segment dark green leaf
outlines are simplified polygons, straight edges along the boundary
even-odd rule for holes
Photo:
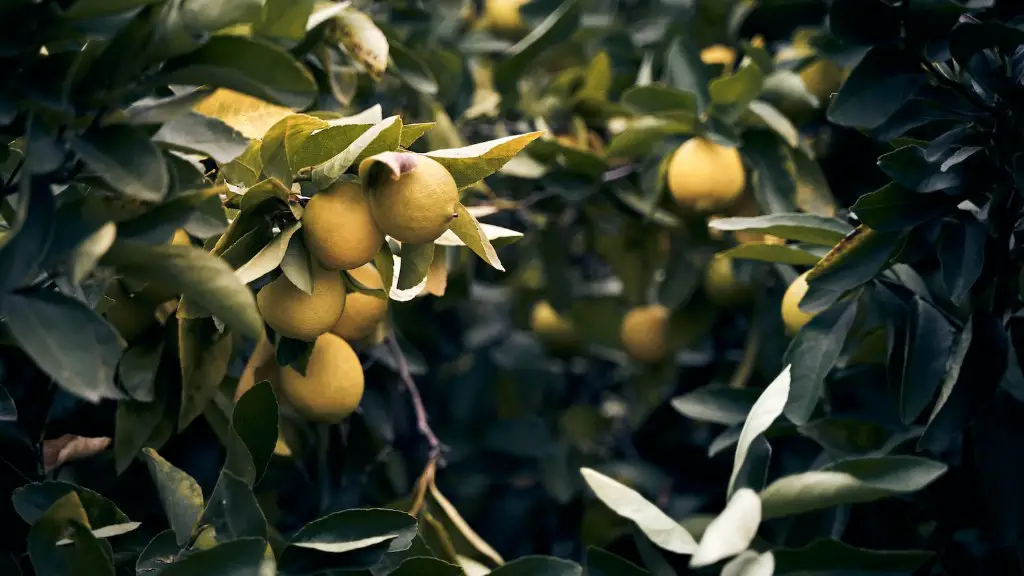
[[[74,492],[84,508],[90,525],[97,527],[128,523],[129,519],[115,504],[103,496],[89,489],[65,482],[52,481],[27,484],[13,491],[11,500],[15,510],[25,523],[34,524],[57,501],[68,494]]]
[[[238,36],[219,35],[212,38],[200,48],[168,62],[163,69],[163,81],[172,84],[201,85],[228,88],[280,105],[298,109],[304,108],[310,104],[316,93],[315,83],[309,72],[286,51],[273,45]]]
[[[500,566],[490,572],[490,576],[582,576],[583,572],[582,567],[573,562],[557,558],[545,556],[525,556]]]
[[[70,576],[114,576],[115,572],[112,553],[109,543],[96,537],[86,526],[79,522],[71,521],[69,525],[73,542],[72,550],[65,553],[68,563]]]
[[[96,313],[79,301],[56,292],[35,291],[8,295],[2,300],[4,317],[8,327],[24,350],[42,370],[68,392],[94,403],[104,399],[120,399],[126,396],[115,384],[115,371],[124,348],[116,331]],[[74,326],[74,330],[67,330],[68,326]]]
[[[721,252],[720,256],[733,259],[748,260],[803,266],[812,266],[820,260],[821,256],[795,245],[781,244],[769,242],[747,242]]]
[[[835,570],[889,574],[912,574],[933,556],[932,552],[912,550],[905,551],[871,550],[855,547],[836,540],[828,539],[818,539],[805,546],[798,548],[777,548],[773,550],[776,560],[776,575],[801,574]]]
[[[202,516],[204,503],[201,489],[193,478],[164,459],[154,450],[148,448],[143,450],[145,460],[158,491],[162,507],[175,534],[177,544],[182,545],[189,541],[200,517]]]
[[[855,300],[847,300],[835,304],[815,317],[797,333],[786,352],[784,362],[792,364],[792,384],[785,410],[787,417],[798,425],[807,424],[818,402],[823,382],[838,358],[857,314],[857,305]]]
[[[741,477],[746,476],[748,455],[752,461],[765,454],[763,448],[768,445],[764,440],[763,436],[769,428],[783,413],[791,388],[791,366],[787,365],[783,370],[761,394],[750,411],[739,434],[727,491],[727,495],[731,495],[740,485]]]
[[[649,115],[693,125],[697,119],[697,98],[693,93],[675,89],[661,84],[652,84],[644,86],[636,86],[624,92],[621,98],[623,106],[629,111],[639,115]]]
[[[867,282],[888,266],[890,258],[901,246],[904,237],[897,232],[877,232],[862,224],[839,243],[813,268],[808,276],[809,290],[800,303],[800,308],[805,311],[812,312],[821,310],[835,302],[845,293]]]
[[[218,119],[192,112],[178,117],[162,125],[160,129],[153,137],[154,141],[172,148],[207,155],[219,164],[225,164],[240,156],[247,148],[249,141],[242,134]]]
[[[873,229],[882,232],[897,231],[912,227],[937,217],[954,208],[958,200],[944,195],[940,196],[915,192],[895,183],[890,183],[875,191],[861,196],[851,209],[864,223]]]
[[[884,448],[887,442],[894,435],[886,427],[874,422],[849,418],[824,418],[809,422],[798,429],[800,434],[816,442],[824,448],[840,455],[864,455]]]
[[[118,238],[149,244],[164,243],[177,228],[185,228],[188,232],[201,238],[207,238],[225,231],[227,223],[225,212],[219,194],[225,189],[221,187],[205,187],[198,190],[179,194],[141,215],[119,222],[117,230]]]
[[[459,566],[453,565],[438,559],[429,557],[414,557],[404,560],[394,571],[390,572],[388,576],[463,576],[464,572]]]
[[[95,173],[113,187],[129,197],[139,200],[157,202],[162,200],[168,191],[169,176],[166,164],[158,148],[141,129],[122,124],[99,127],[82,135],[68,138],[70,146]]]
[[[272,387],[268,382],[262,382],[257,384],[243,395],[236,404],[232,413],[232,429],[243,444],[239,446],[230,446],[228,451],[244,449],[251,458],[253,477],[247,477],[242,470],[231,470],[237,475],[252,484],[259,481],[271,458],[278,435],[278,403]],[[229,454],[228,462],[232,460]]]
[[[716,219],[708,224],[709,228],[725,231],[755,231],[785,239],[828,246],[832,246],[844,238],[853,229],[848,224],[838,219],[803,213],[782,213],[753,217],[736,217]]]
[[[839,39],[852,44],[870,45],[875,44],[886,44],[900,38],[903,10],[898,6],[889,4],[881,0],[833,0],[829,12],[829,30]]]
[[[878,157],[878,164],[881,169],[885,173],[897,183],[911,190],[922,193],[934,192],[959,185],[962,180],[962,174],[958,171],[942,170],[939,165],[933,164],[925,157],[925,149],[915,145],[908,145]]]
[[[643,156],[651,152],[668,138],[672,136],[690,135],[695,129],[696,122],[690,122],[672,121],[653,116],[645,116],[633,120],[624,131],[613,136],[606,150],[607,158],[631,158]]]
[[[403,243],[401,255],[401,266],[397,286],[401,290],[413,289],[426,279],[429,268],[434,256],[434,243],[416,245]]]
[[[796,183],[792,175],[785,167],[788,162],[788,155],[783,148],[784,144],[776,134],[766,130],[751,129],[744,132],[741,150],[745,158],[754,170],[752,175],[754,195],[762,209],[770,214],[796,212]]]
[[[161,572],[159,576],[251,576],[259,574],[272,574],[272,558],[267,558],[266,553],[268,545],[265,540],[258,538],[246,538],[218,545],[210,549],[193,553],[175,562]]]
[[[182,394],[177,428],[183,429],[199,415],[216,392],[221,382],[227,373],[232,351],[232,339],[230,331],[219,332],[213,319],[207,318],[181,319],[179,323],[179,340],[178,344]]]
[[[415,518],[403,512],[383,509],[354,509],[334,513],[307,524],[294,535],[280,556],[280,568],[282,572],[298,574],[313,574],[332,569],[366,569],[376,564],[386,552],[403,550],[409,547],[416,532],[417,524]]]
[[[912,423],[931,401],[944,378],[954,343],[955,328],[938,309],[919,297],[915,297],[909,307],[909,313],[902,384],[900,398],[900,409],[902,418],[905,423]]]
[[[67,560],[57,549],[56,545],[73,522],[88,524],[86,513],[76,492],[69,492],[55,501],[38,519],[29,530],[27,541],[28,553],[37,574],[56,575],[67,573]]]
[[[711,422],[729,426],[743,423],[761,392],[751,388],[736,388],[715,384],[711,384],[672,399],[671,404],[679,412],[689,418],[704,422]]]
[[[224,468],[221,474],[199,521],[201,525],[211,525],[215,531],[217,542],[222,543],[247,538],[266,538],[267,524],[258,502],[248,482]]]
[[[508,50],[501,61],[494,69],[494,81],[496,90],[504,95],[510,96],[515,94],[518,80],[540,55],[552,47],[563,42],[573,34],[579,26],[582,12],[579,0],[565,0],[560,6],[538,25],[532,29],[530,33]]]
[[[151,402],[154,397],[154,389],[157,373],[164,347],[163,339],[156,341],[146,341],[135,344],[125,352],[117,366],[117,377],[121,386],[132,399],[142,402]]]
[[[846,459],[830,464],[821,469],[782,477],[771,484],[761,494],[765,519],[782,517],[845,504],[867,502],[899,494],[914,492],[926,487],[947,471],[947,466],[941,463],[913,456],[887,456]]]
[[[895,113],[919,88],[927,83],[927,77],[914,56],[893,45],[873,47],[858,64],[831,103],[828,110],[828,118],[839,125],[871,129],[879,127]]]
[[[956,303],[961,303],[965,300],[974,284],[980,276],[985,261],[984,256],[988,233],[987,227],[972,216],[964,216],[949,226],[944,226],[938,249],[938,255],[941,266],[942,279],[950,298]]]
[[[622,558],[604,550],[593,546],[587,547],[586,560],[586,572],[587,576],[647,576],[649,572]]]
[[[161,570],[174,561],[180,550],[175,538],[173,530],[166,530],[153,537],[138,557],[135,568],[137,574],[155,573]]]
[[[18,211],[13,222],[6,215],[4,219],[11,227],[10,233],[4,237],[3,242],[0,246],[0,293],[22,286],[34,280],[53,240],[56,215],[56,203],[48,185],[43,178],[24,177],[21,181],[21,188],[18,200]]]
[[[17,420],[18,416],[17,408],[12,398],[6,389],[0,384],[0,422],[12,422]]]
[[[266,0],[263,6],[263,13],[261,19],[253,26],[256,32],[264,36],[295,41],[300,41],[305,37],[307,22],[314,8],[315,0]]]
[[[166,393],[162,390],[160,394],[154,401],[146,402],[125,400],[118,403],[115,415],[115,428],[114,447],[115,465],[118,473],[124,472],[142,448],[148,445],[152,445],[151,441],[158,432],[162,426],[173,425],[174,420],[166,411]]]
[[[123,273],[143,279],[164,284],[192,299],[244,336],[255,339],[263,333],[263,322],[252,293],[235,275],[231,267],[221,259],[195,247],[170,245],[158,246],[147,246],[131,243],[116,242],[103,259],[103,263],[114,266]]]
[[[671,87],[686,92],[693,93],[696,97],[699,111],[703,111],[707,106],[710,100],[708,89],[708,79],[705,67],[699,56],[699,52],[683,34],[672,40],[665,53],[665,63],[664,80]]]
[[[107,16],[129,11],[150,4],[156,3],[159,0],[77,0],[61,12],[64,18],[79,19],[86,19]]]
[[[421,94],[434,97],[438,92],[438,83],[430,69],[419,57],[415,52],[392,40],[390,44],[390,56],[392,60],[391,71],[409,86]]]

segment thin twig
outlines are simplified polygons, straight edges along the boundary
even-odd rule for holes
[[[394,354],[400,377],[411,398],[416,418],[417,428],[429,445],[428,461],[436,461],[440,460],[442,445],[438,438],[429,425],[426,411],[419,391],[411,375],[407,361],[399,346],[394,334],[389,334],[388,339],[388,344]]]
[[[729,383],[729,388],[745,388],[752,374],[761,345],[761,326],[756,313],[749,327],[744,349],[744,353],[741,361],[732,376]]]

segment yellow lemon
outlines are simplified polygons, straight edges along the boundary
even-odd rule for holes
[[[370,212],[380,229],[386,234],[403,243],[420,244],[433,242],[447,230],[456,214],[456,208],[459,202],[459,192],[453,177],[446,168],[435,160],[426,156],[414,154],[405,154],[402,174],[396,178],[384,178],[369,194]]]
[[[736,58],[736,53],[734,49],[728,46],[721,44],[717,44],[706,47],[701,50],[700,57],[702,62],[709,65],[722,65],[728,68],[732,66]]]
[[[281,336],[306,341],[312,341],[332,328],[342,314],[346,297],[344,285],[339,272],[327,270],[314,265],[313,294],[307,294],[296,286],[283,274],[262,288],[257,295],[258,307],[265,321]]]
[[[670,312],[666,307],[659,305],[651,305],[634,308],[629,311],[624,318],[621,328],[620,336],[622,344],[626,352],[634,359],[641,362],[657,362],[665,358],[668,353],[669,326]]]
[[[347,293],[344,311],[338,321],[331,330],[335,334],[349,341],[361,340],[373,334],[375,330],[387,313],[388,305],[387,299],[377,297],[357,292]],[[383,289],[382,279],[378,271],[370,263],[348,272],[352,277],[365,287],[373,289]]]
[[[781,315],[786,328],[787,333],[791,335],[796,333],[813,318],[815,314],[805,312],[800,309],[799,305],[809,288],[807,280],[808,271],[797,277],[784,293],[781,306]]]
[[[299,414],[310,421],[328,423],[337,423],[352,413],[359,406],[364,390],[364,373],[358,357],[350,345],[343,339],[332,333],[325,333],[316,338],[307,366],[305,376],[289,366],[282,367],[280,389],[284,396]]]
[[[484,7],[484,14],[482,23],[483,27],[496,31],[505,32],[512,32],[520,30],[523,25],[523,20],[519,8],[529,0],[485,0]]]
[[[371,261],[379,250],[385,238],[370,214],[368,201],[360,185],[353,182],[343,182],[319,192],[312,197],[307,204],[302,219],[302,232],[307,246],[323,267],[346,270],[357,268]]]
[[[539,301],[532,308],[530,318],[530,328],[542,341],[550,346],[568,349],[577,345],[579,340],[574,324],[563,316],[547,301]]]
[[[705,272],[704,285],[704,292],[709,301],[719,306],[726,307],[736,306],[749,301],[753,294],[751,286],[743,283],[736,278],[733,262],[731,258],[716,255],[709,264]]]
[[[746,177],[741,157],[737,149],[723,146],[704,138],[696,137],[685,141],[674,153],[669,163],[667,177],[668,187],[674,198],[681,206],[700,211],[710,211],[726,207],[737,200],[745,189]]]

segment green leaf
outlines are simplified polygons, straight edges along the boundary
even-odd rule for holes
[[[16,512],[27,524],[35,524],[53,504],[70,493],[75,493],[84,510],[91,526],[101,527],[129,523],[129,519],[113,502],[96,492],[70,483],[57,481],[48,481],[28,484],[13,490],[11,500]]]
[[[574,562],[547,556],[525,556],[497,567],[490,572],[490,576],[582,576],[584,569]]]
[[[56,544],[73,522],[88,526],[88,518],[76,492],[69,492],[54,502],[38,519],[32,526],[28,533],[27,544],[28,553],[37,574],[65,574],[68,568],[65,557],[56,549]]]
[[[157,489],[162,507],[175,534],[177,545],[183,545],[189,541],[203,512],[203,495],[199,486],[193,478],[164,459],[153,449],[147,447],[143,452],[146,463]]]
[[[941,267],[942,281],[952,301],[958,304],[963,302],[980,276],[984,263],[983,254],[988,235],[988,228],[972,216],[964,216],[943,229],[938,248],[938,256]]]
[[[397,288],[401,290],[407,290],[415,287],[425,280],[429,268],[434,256],[434,244],[403,244],[401,253],[402,259],[402,264],[398,278]]]
[[[115,371],[124,347],[119,335],[107,322],[81,302],[56,292],[33,291],[4,295],[1,304],[7,326],[25,352],[42,370],[68,392],[95,404],[104,399],[120,399],[126,396],[115,384]]]
[[[688,531],[637,492],[609,477],[589,468],[580,468],[584,480],[602,502],[615,513],[631,521],[657,546],[678,554],[693,554],[697,549],[697,543]]]
[[[494,246],[499,248],[516,242],[524,237],[524,233],[490,224],[478,222],[479,226],[484,238]],[[449,229],[433,242],[436,246],[457,247],[467,246],[467,243],[460,238],[453,230]]]
[[[764,211],[770,214],[779,213],[797,212],[796,195],[797,187],[793,176],[786,168],[790,161],[785,144],[777,135],[770,131],[758,129],[749,129],[743,132],[741,150],[746,161],[753,169],[752,179],[755,198]]]
[[[696,125],[698,114],[697,98],[694,93],[680,90],[661,84],[652,84],[644,86],[635,86],[625,91],[622,95],[622,105],[631,112],[638,115],[648,115],[677,122],[691,126]]]
[[[273,559],[266,556],[267,542],[260,538],[245,538],[221,544],[209,549],[195,552],[175,562],[160,572],[160,576],[247,576],[273,574]]]
[[[367,14],[350,7],[338,13],[335,19],[339,39],[348,54],[373,78],[379,80],[387,68],[389,52],[389,46],[388,39]]]
[[[128,125],[119,124],[99,127],[80,136],[69,136],[68,142],[72,150],[80,156],[87,166],[106,182],[127,196],[138,200],[160,202],[168,192],[169,176],[166,164],[158,148],[142,130]]]
[[[901,245],[903,238],[898,232],[877,232],[862,224],[841,241],[813,267],[808,275],[809,289],[800,303],[800,309],[809,312],[814,312],[825,308],[837,300],[845,293],[867,282],[888,266],[890,258]]]
[[[762,393],[751,409],[741,430],[734,457],[733,466],[727,490],[727,495],[731,496],[738,487],[737,483],[753,445],[782,414],[790,392],[791,376],[791,366],[787,365],[784,369]]]
[[[148,244],[157,244],[165,242],[177,228],[184,228],[194,235],[205,238],[224,232],[227,224],[225,211],[219,194],[226,189],[220,186],[213,186],[179,194],[159,205],[136,217],[117,223],[117,236],[122,239]]]
[[[10,395],[8,391],[0,383],[0,422],[12,422],[17,421],[18,417],[17,408],[12,397]]]
[[[684,34],[674,37],[668,47],[665,54],[665,82],[673,88],[692,93],[697,97],[698,111],[703,112],[710,100],[708,89],[708,78],[705,66],[699,57],[699,51]]]
[[[792,123],[789,118],[772,105],[764,101],[755,99],[750,102],[747,109],[760,123],[771,129],[778,135],[791,147],[795,148],[799,146],[800,142],[800,137],[799,130]]]
[[[229,331],[219,331],[214,321],[208,318],[184,319],[179,320],[178,346],[182,388],[182,393],[178,420],[178,430],[183,429],[201,414],[206,405],[217,391],[221,382],[226,375],[232,355],[232,339]]]
[[[364,132],[343,150],[328,160],[314,167],[312,171],[312,181],[317,188],[321,190],[335,183],[352,166],[357,166],[362,160],[383,152],[396,150],[400,143],[403,126],[400,116],[390,116]]]
[[[117,232],[117,225],[112,222],[107,222],[98,229],[80,242],[73,250],[69,257],[68,268],[68,276],[72,283],[79,284],[92,272],[99,260],[114,242]]]
[[[703,534],[698,548],[691,558],[690,566],[694,568],[708,566],[741,553],[749,547],[755,538],[761,519],[761,502],[757,493],[748,488],[740,488],[732,494],[725,509],[709,524]]]
[[[201,47],[185,55],[167,62],[163,70],[162,82],[170,84],[203,85],[226,88],[254,96],[266,101],[288,107],[301,109],[311,104],[316,94],[316,85],[310,73],[286,51],[273,45],[238,36],[219,35],[213,37]]]
[[[458,148],[431,151],[425,154],[443,165],[452,175],[457,185],[461,189],[477,182],[497,171],[529,144],[541,136],[543,132],[537,131],[507,137]]]
[[[518,42],[505,52],[501,61],[494,69],[494,79],[495,89],[503,95],[510,96],[517,94],[517,82],[539,56],[551,48],[562,43],[573,35],[580,25],[582,11],[579,0],[565,0],[547,17]]]
[[[262,18],[254,24],[254,31],[263,36],[277,38],[298,42],[303,40],[306,35],[306,24],[313,11],[315,0],[266,0],[263,6]]]
[[[595,546],[588,546],[586,554],[586,572],[587,576],[648,576],[649,572],[630,562],[620,557]]]
[[[223,260],[196,247],[171,245],[149,246],[117,241],[101,262],[113,266],[124,274],[165,285],[195,301],[242,335],[256,340],[263,332],[263,322],[252,293],[235,275],[231,267]]]
[[[119,402],[115,415],[114,453],[116,470],[120,474],[124,472],[142,448],[148,445],[158,429],[168,418],[172,424],[177,419],[170,415],[165,415],[166,407],[166,391],[160,390],[156,398],[147,402],[127,400]]]
[[[926,562],[934,556],[933,552],[912,550],[872,550],[855,547],[833,539],[818,539],[805,546],[798,548],[777,548],[773,550],[776,560],[776,575],[816,573],[823,571],[852,571],[860,573],[901,574],[910,574],[915,572]]]
[[[450,229],[462,242],[487,263],[498,270],[504,271],[502,264],[488,237],[487,232],[461,202],[456,208],[457,216],[451,224]]]
[[[827,112],[829,120],[843,126],[871,129],[879,127],[895,113],[919,88],[927,83],[927,78],[916,57],[894,45],[875,46],[866,54],[843,84],[839,92],[832,100]]]
[[[929,485],[947,471],[947,466],[941,463],[913,456],[886,456],[846,459],[827,465],[821,469],[782,477],[771,484],[761,492],[764,519],[778,518],[845,504],[868,502],[899,494],[915,492]]]
[[[813,421],[799,427],[798,432],[802,435],[813,440],[827,450],[842,455],[862,455],[877,451],[885,450],[888,443],[895,436],[887,427],[871,421],[848,418],[829,417]]]
[[[703,422],[710,422],[730,426],[743,423],[760,394],[758,390],[750,388],[737,388],[716,384],[712,384],[697,389],[672,399],[671,404],[674,409],[689,418]]]
[[[229,452],[228,463],[232,462],[231,452],[245,450],[251,460],[250,473],[246,474],[244,470],[232,469],[235,474],[244,479],[251,485],[259,481],[270,461],[278,436],[278,403],[272,387],[269,382],[260,382],[247,391],[237,402],[232,413],[231,426],[233,433],[241,444],[234,444],[228,447]]]
[[[625,130],[613,136],[606,150],[606,156],[610,158],[633,158],[643,156],[652,152],[670,136],[680,136],[692,134],[696,128],[696,123],[691,123],[667,120],[653,116],[643,116],[630,121]]]
[[[174,149],[206,155],[220,164],[225,164],[234,160],[244,153],[249,143],[248,139],[221,120],[193,112],[178,116],[163,124],[153,137],[153,141]]]
[[[71,551],[65,554],[68,563],[70,576],[115,576],[113,553],[110,544],[100,539],[86,526],[79,522],[72,520],[69,524],[73,546]]]
[[[396,42],[392,42],[390,54],[392,66],[391,70],[412,89],[426,96],[437,96],[439,89],[438,82],[429,67],[419,58],[415,52]]]
[[[218,544],[246,538],[265,538],[267,533],[267,523],[257,500],[248,481],[237,476],[225,468],[222,472],[199,521],[201,525],[213,526]]]
[[[781,244],[769,242],[756,241],[744,243],[719,253],[720,256],[735,259],[741,259],[802,266],[812,266],[820,260],[821,256],[803,249],[797,245]]]
[[[463,576],[464,572],[460,567],[435,558],[422,556],[409,558],[405,560],[393,571],[388,574],[388,576]]]
[[[174,561],[180,550],[175,538],[173,530],[164,530],[151,539],[138,557],[135,568],[137,574],[143,574],[149,572],[156,573]]]
[[[753,101],[761,91],[763,80],[763,73],[757,65],[752,63],[741,68],[735,73],[729,76],[717,78],[711,81],[708,89],[712,105],[716,107],[729,106],[744,108]]]
[[[0,294],[22,286],[26,283],[34,280],[54,238],[56,214],[56,204],[46,179],[38,177],[23,177],[21,182],[15,222],[4,214],[4,221],[11,226],[10,233],[1,238],[0,249]]]
[[[383,509],[353,509],[334,513],[307,524],[294,535],[280,556],[280,568],[282,572],[293,574],[315,574],[325,570],[345,569],[350,570],[367,569],[376,564],[385,553],[407,549],[416,535],[417,523],[415,518],[403,512]]]
[[[783,213],[752,217],[735,217],[715,219],[708,224],[709,228],[725,231],[755,231],[785,239],[827,246],[831,247],[852,231],[852,227],[838,219],[803,213]]]
[[[301,227],[301,221],[295,223],[282,228],[280,233],[251,259],[236,270],[235,274],[243,284],[248,284],[266,275],[281,265],[293,236]]]
[[[261,151],[263,140],[255,139],[250,141],[244,152],[229,163],[221,166],[221,172],[226,182],[239,186],[250,187],[256,185],[263,170]]]
[[[902,384],[900,391],[900,412],[903,422],[912,424],[931,401],[943,380],[947,370],[947,364],[954,347],[955,328],[938,309],[916,295],[909,306]]]
[[[267,176],[281,181],[286,189],[291,185],[296,164],[304,163],[297,160],[293,162],[293,157],[299,156],[303,147],[315,131],[322,131],[330,126],[327,122],[319,118],[303,114],[295,114],[286,117],[274,124],[263,137],[260,152],[263,170]]]
[[[411,146],[421,137],[433,128],[437,122],[426,122],[422,123],[407,124],[403,125],[400,141],[400,146],[407,149]]]
[[[378,119],[371,122],[349,122],[349,118],[332,122],[327,128],[319,129],[300,142],[295,152],[290,154],[288,158],[293,172],[297,172],[302,169],[324,163],[345,150],[361,136],[382,121]]]
[[[924,194],[910,190],[896,183],[889,183],[881,188],[860,197],[851,209],[862,222],[873,229],[882,232],[906,229],[940,216],[945,212],[953,210],[959,202],[958,198],[941,195]]]
[[[962,180],[962,174],[958,171],[941,170],[939,165],[933,164],[927,159],[925,149],[916,145],[908,145],[882,155],[877,159],[880,169],[897,183],[911,190],[921,193],[930,193],[959,185]]]
[[[749,550],[738,556],[725,565],[722,570],[721,576],[772,576],[776,574],[775,569],[775,560],[772,550],[759,555],[756,551]]]
[[[836,304],[812,318],[795,336],[787,350],[783,361],[792,365],[792,376],[790,393],[785,408],[785,414],[790,420],[799,425],[807,423],[817,405],[825,378],[837,361],[856,318],[858,306],[855,300],[846,300]]]

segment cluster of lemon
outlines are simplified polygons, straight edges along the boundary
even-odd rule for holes
[[[303,240],[313,257],[312,292],[307,294],[282,274],[262,288],[257,295],[257,305],[266,323],[280,336],[313,343],[304,375],[290,366],[262,368],[260,374],[276,382],[281,393],[302,417],[315,422],[333,423],[342,420],[357,408],[364,391],[364,373],[357,355],[350,343],[368,338],[378,330],[387,310],[387,299],[358,292],[347,293],[341,271],[345,271],[360,285],[373,290],[385,289],[380,274],[370,263],[381,248],[386,235],[404,243],[417,244],[434,241],[448,229],[460,198],[453,176],[441,165],[429,157],[413,154],[402,154],[402,175],[384,180],[368,194],[358,182],[345,180],[314,195],[306,205],[302,217]]]

